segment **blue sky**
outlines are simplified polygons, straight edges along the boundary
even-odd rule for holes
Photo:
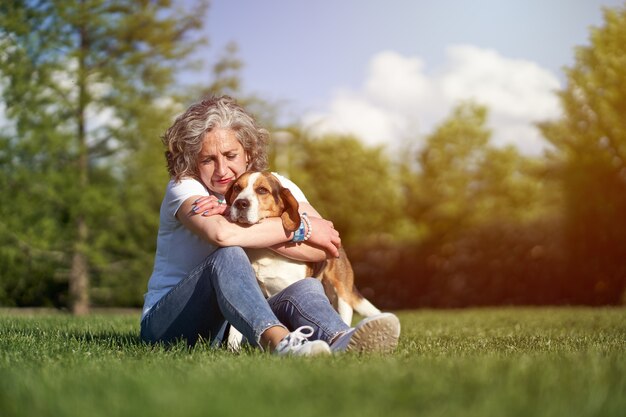
[[[290,99],[304,107],[322,105],[335,88],[357,87],[362,80],[369,60],[379,51],[392,50],[408,56],[421,56],[433,69],[444,62],[444,47],[453,44],[468,44],[497,50],[506,57],[529,59],[556,73],[564,65],[573,63],[573,46],[587,43],[589,26],[601,24],[601,6],[619,6],[624,1],[594,0],[520,0],[516,1],[460,0],[413,1],[409,0],[320,0],[312,1],[294,0],[213,0],[207,20],[207,32],[211,40],[210,52],[214,57],[229,40],[237,41],[245,65],[244,76],[247,88],[284,99]]]
[[[589,27],[602,25],[602,6],[626,6],[622,0],[521,0],[517,1],[461,0],[414,1],[406,0],[319,0],[313,1],[247,0],[214,0],[208,13],[206,31],[211,43],[204,53],[208,62],[214,61],[229,41],[239,44],[241,59],[246,63],[242,73],[245,91],[257,93],[269,100],[285,102],[284,115],[301,121],[320,133],[336,131],[364,136],[365,142],[373,144],[411,140],[418,134],[425,135],[448,114],[454,104],[463,99],[472,99],[490,106],[494,141],[501,144],[513,143],[528,153],[539,153],[544,147],[532,123],[538,119],[558,116],[558,105],[552,92],[564,85],[562,67],[574,64],[574,46],[588,44]]]
[[[590,27],[603,25],[602,7],[626,7],[626,0],[339,0],[212,0],[204,28],[211,44],[199,51],[207,69],[195,77],[196,82],[209,82],[208,70],[231,40],[238,44],[244,67],[242,73],[244,92],[257,94],[273,103],[281,103],[281,122],[300,122],[314,134],[335,133],[352,134],[372,145],[420,144],[460,101],[472,100],[488,107],[492,141],[496,145],[515,145],[526,154],[540,154],[547,146],[535,126],[535,122],[560,117],[560,107],[554,92],[564,87],[563,67],[574,64],[574,47],[588,44]],[[5,124],[4,105],[0,101],[0,125]]]

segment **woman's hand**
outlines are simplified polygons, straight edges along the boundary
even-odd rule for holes
[[[190,214],[191,215],[201,215],[206,217],[218,214],[223,214],[228,207],[224,202],[220,202],[216,196],[212,195],[210,196],[201,197],[194,201]]]
[[[319,247],[325,251],[330,257],[339,257],[339,252],[338,250],[341,246],[341,241],[338,231],[334,229],[332,222],[316,217],[308,217],[311,224],[312,230],[310,238],[308,239],[308,243]]]

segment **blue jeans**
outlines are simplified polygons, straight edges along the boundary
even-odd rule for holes
[[[317,279],[309,278],[298,281],[269,299],[265,299],[258,285],[254,272],[244,251],[239,247],[224,247],[215,251],[153,306],[141,322],[141,339],[150,343],[171,343],[184,338],[191,347],[201,338],[217,345],[224,339],[228,323],[238,329],[249,342],[257,346],[264,331],[273,326],[282,326],[291,331],[303,325],[313,326],[314,332],[311,340],[320,339],[329,342],[339,333],[346,331],[348,327],[332,307],[324,292],[322,285]]]

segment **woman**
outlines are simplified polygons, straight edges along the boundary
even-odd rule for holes
[[[224,338],[229,323],[241,332],[249,343],[280,355],[314,355],[348,351],[389,351],[395,348],[399,334],[399,323],[396,317],[388,313],[362,321],[354,328],[349,328],[332,308],[319,281],[312,279],[301,280],[268,300],[263,297],[248,259],[241,247],[259,248],[268,247],[285,256],[306,261],[322,261],[328,256],[338,256],[339,233],[309,205],[301,191],[287,179],[281,179],[301,203],[301,210],[307,212],[309,223],[303,221],[299,234],[285,232],[279,218],[266,219],[258,224],[245,227],[229,221],[221,215],[226,209],[223,198],[231,183],[246,170],[264,170],[267,166],[266,148],[269,136],[267,131],[257,126],[256,121],[228,96],[203,101],[192,106],[174,122],[163,137],[170,177],[161,209],[154,269],[148,285],[141,323],[141,336],[144,341],[169,343],[182,338],[192,347],[200,337],[218,345]]]

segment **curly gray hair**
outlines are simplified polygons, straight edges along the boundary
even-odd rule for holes
[[[190,106],[182,115],[178,116],[173,124],[161,138],[167,149],[165,153],[170,176],[177,182],[184,177],[198,177],[198,156],[201,150],[205,134],[217,128],[233,130],[249,158],[248,170],[261,171],[267,169],[267,146],[269,139],[269,132],[265,129],[258,126],[254,118],[249,114],[229,96],[208,98]]]

